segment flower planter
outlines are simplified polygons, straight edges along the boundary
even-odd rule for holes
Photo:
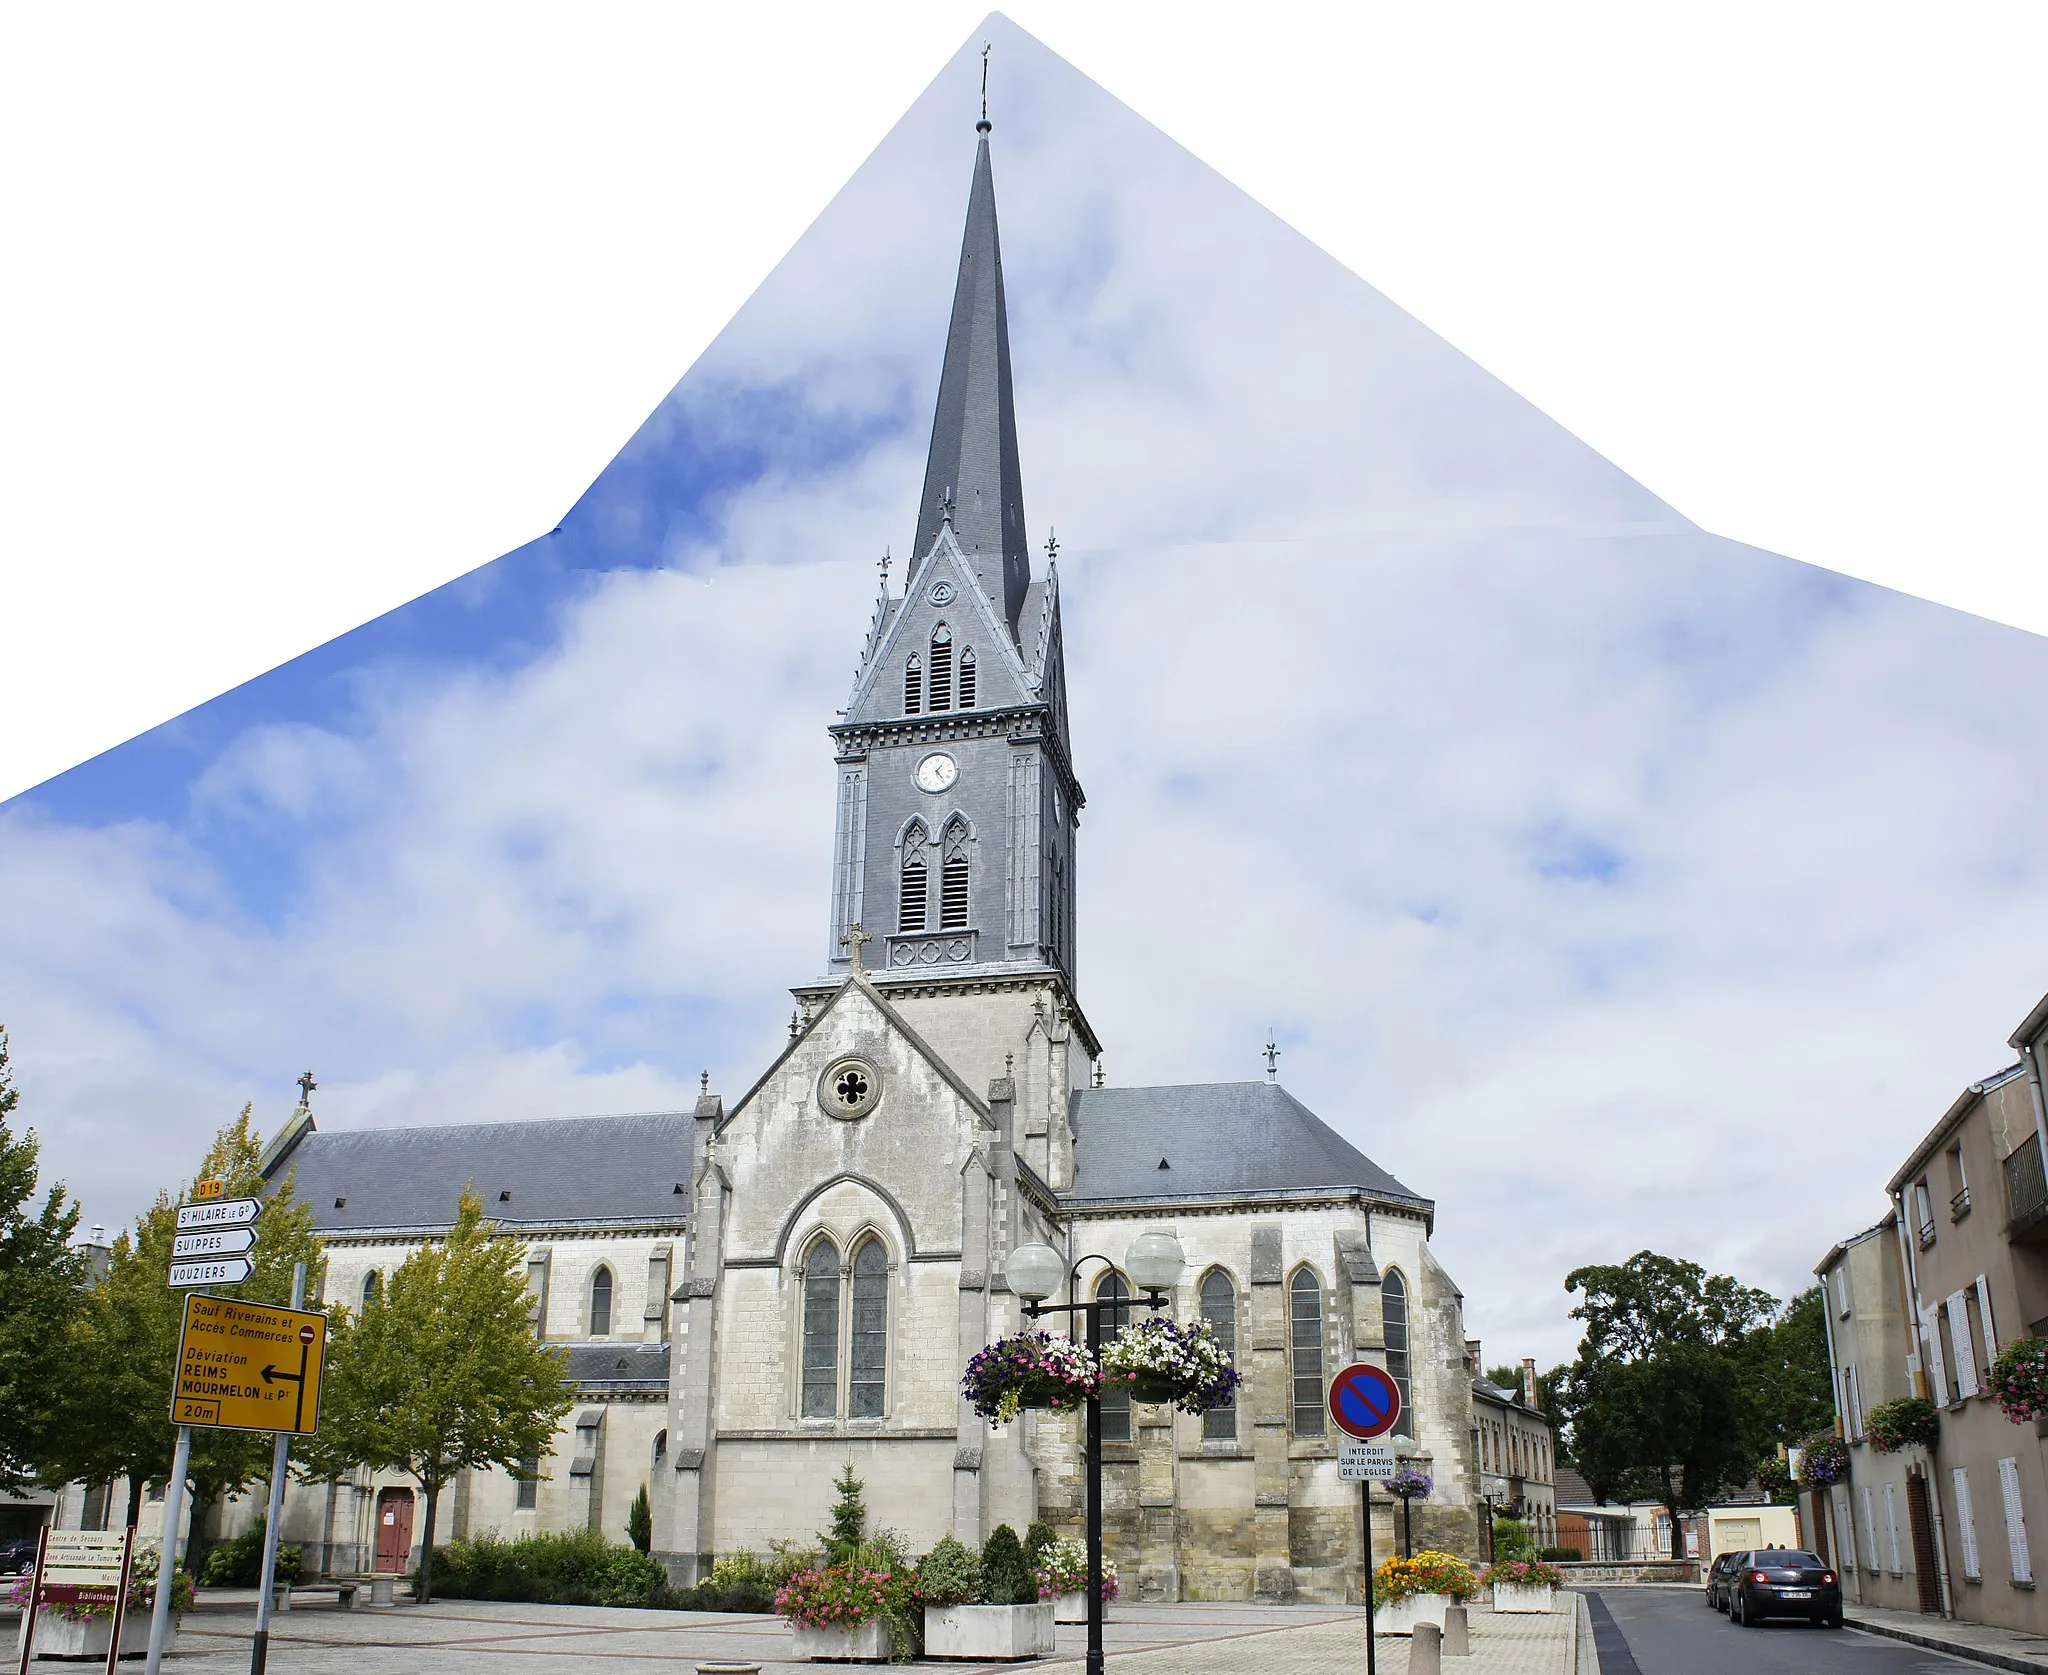
[[[924,1608],[925,1654],[926,1658],[983,1661],[1025,1660],[1051,1654],[1055,1647],[1054,1608],[1050,1600],[1031,1605],[928,1607]]]
[[[1410,1636],[1418,1624],[1429,1623],[1442,1630],[1446,1611],[1453,1602],[1452,1596],[1445,1594],[1417,1594],[1377,1607],[1374,1613],[1374,1631],[1377,1635]]]
[[[1492,1586],[1493,1609],[1498,1613],[1548,1613],[1553,1609],[1554,1589],[1548,1586],[1527,1586],[1495,1582]]]
[[[1132,1396],[1135,1401],[1146,1403],[1162,1404],[1175,1402],[1180,1393],[1177,1382],[1169,1375],[1140,1373],[1134,1379],[1132,1385]]]
[[[791,1656],[795,1661],[887,1662],[891,1655],[892,1645],[889,1624],[880,1619],[851,1627],[812,1627],[792,1623],[794,1643]]]
[[[79,1620],[63,1617],[56,1608],[44,1606],[36,1621],[35,1648],[36,1659],[91,1659],[104,1661],[111,1639],[112,1617],[100,1616]],[[147,1653],[150,1630],[150,1613],[142,1611],[127,1612],[122,1629],[121,1657],[142,1659]],[[179,1617],[172,1615],[164,1647],[168,1651],[176,1648]],[[22,1648],[26,1633],[27,1615],[25,1610],[17,1629],[17,1656]]]
[[[1053,1602],[1055,1623],[1069,1625],[1085,1624],[1088,1620],[1087,1607],[1087,1595],[1085,1588],[1058,1595]],[[1105,1620],[1108,1615],[1108,1606],[1105,1602],[1104,1611]]]

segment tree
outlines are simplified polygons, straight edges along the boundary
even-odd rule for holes
[[[849,1458],[834,1481],[837,1494],[829,1530],[818,1537],[828,1564],[850,1563],[858,1558],[865,1537],[868,1512],[864,1498],[864,1482],[857,1476]]]
[[[1511,1365],[1502,1365],[1486,1370],[1483,1376],[1489,1382],[1501,1388],[1520,1394],[1522,1389],[1523,1371],[1522,1367]]]
[[[44,1475],[50,1480],[103,1484],[125,1475],[129,1483],[128,1524],[137,1522],[144,1484],[169,1477],[177,1432],[169,1417],[170,1394],[184,1309],[184,1293],[168,1288],[178,1203],[191,1195],[183,1184],[175,1193],[161,1190],[132,1233],[117,1235],[105,1273],[76,1310],[67,1342],[75,1373],[60,1435],[43,1454]],[[318,1295],[321,1259],[310,1206],[299,1202],[289,1175],[271,1191],[259,1168],[263,1146],[246,1105],[236,1119],[219,1130],[202,1158],[195,1179],[221,1181],[226,1198],[266,1196],[250,1279],[237,1286],[209,1288],[217,1294],[258,1303],[289,1304],[295,1263],[308,1263],[307,1296]],[[272,1448],[270,1433],[195,1427],[188,1482],[192,1492],[192,1529],[200,1529],[211,1503],[268,1474]]]
[[[21,1097],[11,1082],[7,1034],[0,1028],[0,1489],[20,1493],[38,1476],[42,1458],[61,1434],[62,1394],[74,1379],[64,1354],[67,1321],[74,1315],[86,1272],[83,1257],[71,1244],[81,1210],[58,1183],[39,1192],[39,1138],[32,1128],[15,1138],[8,1123]]]
[[[629,1509],[626,1527],[630,1542],[639,1552],[646,1553],[650,1551],[652,1538],[652,1514],[648,1487],[643,1483]]]
[[[1817,1285],[1792,1298],[1767,1331],[1753,1335],[1748,1378],[1756,1401],[1757,1442],[1762,1452],[1775,1460],[1778,1445],[1797,1446],[1803,1438],[1831,1425],[1834,1418],[1831,1366],[1828,1352],[1824,1293]]]
[[[443,1241],[422,1246],[366,1298],[359,1316],[337,1308],[330,1333],[321,1430],[305,1453],[310,1476],[333,1478],[357,1466],[403,1470],[419,1483],[426,1501],[419,1598],[431,1600],[433,1541],[441,1492],[462,1470],[500,1468],[518,1473],[526,1460],[551,1454],[555,1428],[574,1400],[565,1351],[537,1343],[530,1326],[521,1247],[487,1222],[472,1183],[461,1192],[454,1226]]]
[[[1672,1556],[1684,1556],[1678,1514],[1704,1507],[1713,1493],[1748,1480],[1756,1460],[1757,1410],[1754,1373],[1760,1354],[1754,1340],[1775,1314],[1775,1299],[1725,1276],[1709,1276],[1701,1266],[1644,1250],[1619,1265],[1584,1266],[1566,1277],[1566,1290],[1584,1294],[1571,1316],[1585,1324],[1580,1349],[1557,1396],[1570,1431],[1573,1460],[1598,1495],[1625,1501],[1655,1498],[1672,1511]]]

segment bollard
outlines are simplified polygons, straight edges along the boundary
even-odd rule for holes
[[[1468,1611],[1463,1604],[1453,1604],[1446,1609],[1443,1633],[1442,1652],[1444,1656],[1462,1657],[1471,1655]]]
[[[386,1607],[395,1605],[395,1577],[388,1574],[372,1577],[370,1604],[374,1607]]]
[[[1412,1633],[1407,1675],[1441,1675],[1442,1632],[1435,1624],[1423,1622],[1416,1624]]]

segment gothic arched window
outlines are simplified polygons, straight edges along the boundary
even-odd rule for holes
[[[837,1415],[840,1266],[839,1251],[829,1238],[821,1237],[807,1253],[803,1271],[801,1413],[804,1418],[831,1418]]]
[[[976,703],[977,685],[977,672],[975,656],[971,648],[963,648],[958,665],[958,707],[963,710],[974,708]]]
[[[935,713],[953,708],[953,652],[952,637],[946,624],[940,623],[934,627],[930,640],[929,709]]]
[[[1410,1353],[1409,1312],[1404,1279],[1398,1269],[1388,1268],[1383,1279],[1382,1298],[1386,1368],[1400,1392],[1401,1415],[1394,1428],[1395,1434],[1413,1437],[1414,1428],[1410,1396]]]
[[[1201,1316],[1233,1362],[1236,1354],[1236,1297],[1234,1285],[1227,1273],[1220,1269],[1213,1269],[1202,1279],[1199,1294]],[[1203,1414],[1203,1436],[1211,1440],[1233,1440],[1238,1436],[1235,1399]]]
[[[914,715],[923,712],[923,672],[920,658],[913,653],[906,666],[904,681],[904,711],[906,715]]]
[[[929,847],[927,835],[922,825],[914,822],[904,836],[899,901],[899,932],[921,932],[927,928],[929,893]]]
[[[1133,1439],[1132,1398],[1129,1386],[1125,1385],[1112,1392],[1105,1392],[1100,1399],[1102,1436],[1105,1441],[1129,1442]],[[1130,1289],[1120,1274],[1112,1271],[1103,1276],[1095,1287],[1095,1298],[1102,1301],[1122,1302],[1131,1296]],[[1105,1346],[1122,1330],[1130,1324],[1130,1309],[1119,1307],[1105,1312],[1101,1318],[1101,1337]]]
[[[965,929],[969,921],[969,834],[964,821],[956,817],[947,827],[944,835],[941,886],[940,925],[941,930]]]
[[[854,1256],[851,1293],[852,1319],[848,1413],[851,1418],[878,1418],[883,1416],[887,1362],[888,1256],[880,1240],[872,1236],[864,1241]]]
[[[1296,1272],[1290,1286],[1293,1431],[1298,1436],[1322,1436],[1325,1432],[1325,1397],[1323,1363],[1323,1305],[1320,1284],[1314,1272],[1305,1266]]]
[[[361,1289],[361,1305],[366,1308],[373,1299],[379,1295],[381,1288],[381,1278],[378,1270],[372,1269],[363,1278]]]
[[[607,1336],[611,1330],[613,1287],[613,1279],[609,1268],[600,1265],[592,1279],[590,1297],[590,1337],[597,1338]]]

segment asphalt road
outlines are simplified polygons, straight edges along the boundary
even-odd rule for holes
[[[1640,1587],[1597,1591],[1591,1603],[1602,1675],[1922,1675],[1951,1675],[1964,1670],[1982,1672],[1983,1666],[1852,1629],[1826,1630],[1797,1621],[1775,1619],[1752,1628],[1734,1625],[1723,1613],[1706,1608],[1702,1590]]]

